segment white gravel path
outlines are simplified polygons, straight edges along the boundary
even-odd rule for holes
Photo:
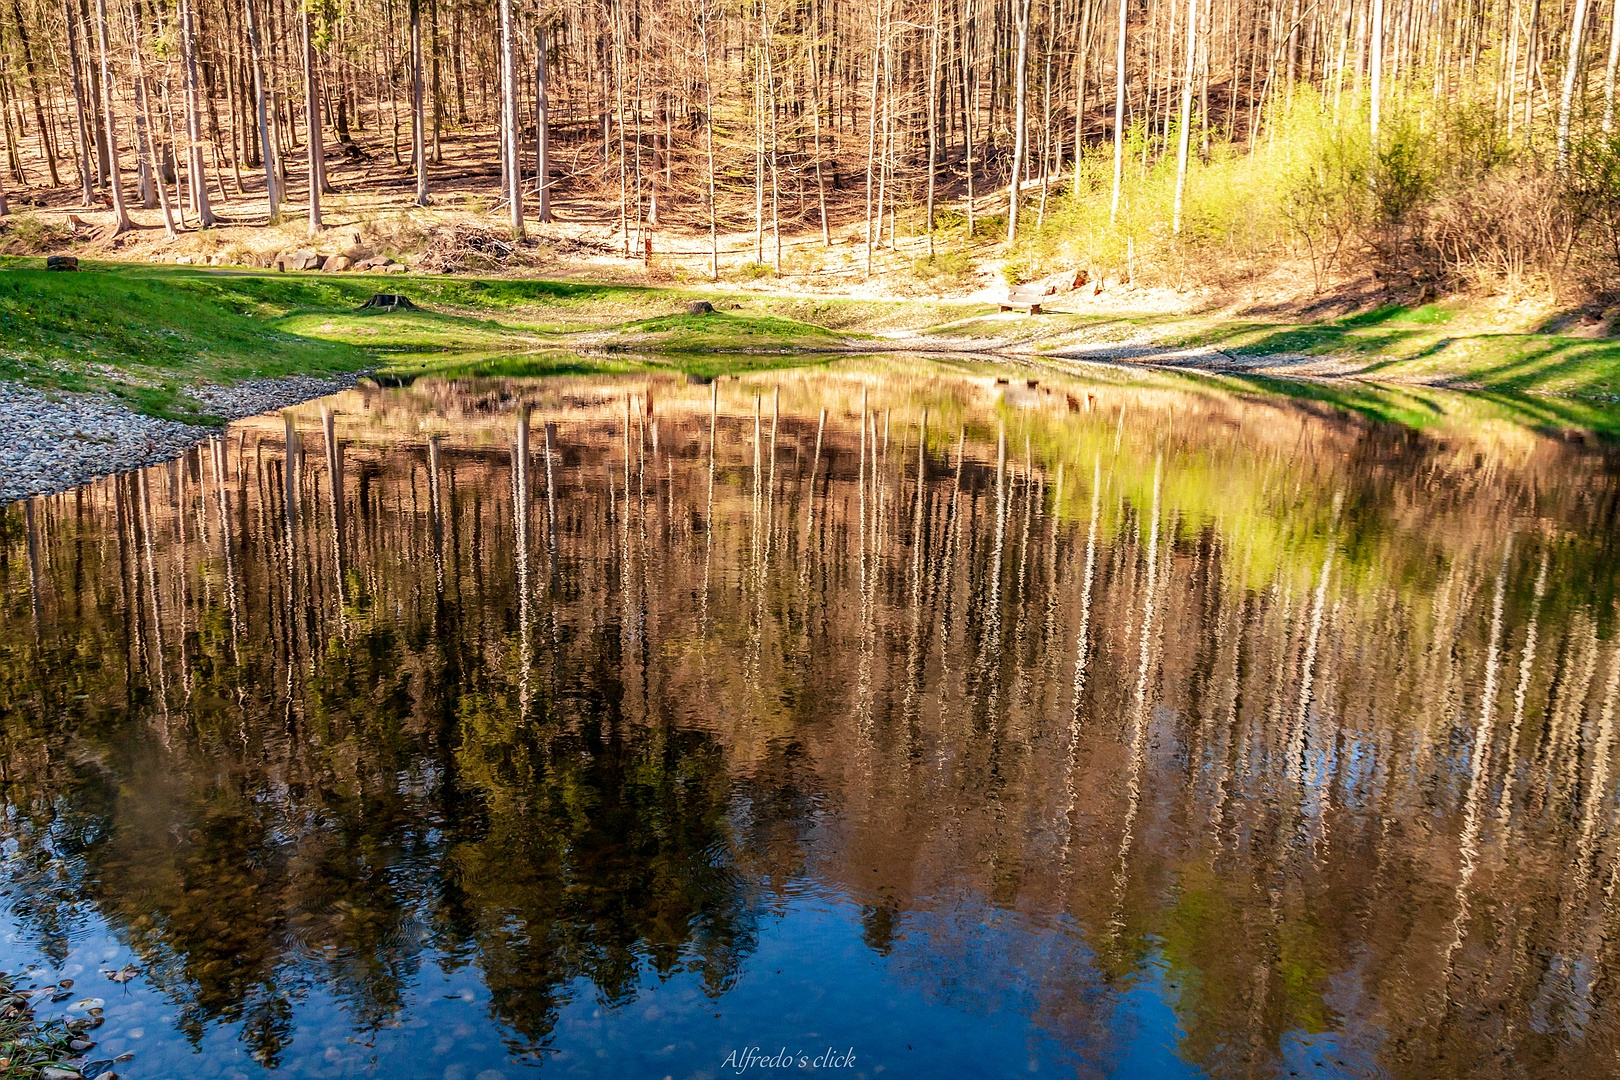
[[[58,492],[105,475],[170,459],[210,435],[214,429],[140,415],[111,395],[55,394],[0,380],[0,506],[30,495]],[[232,386],[208,386],[190,392],[207,410],[228,420],[273,411],[353,386],[357,375],[324,378],[298,376],[250,381]]]

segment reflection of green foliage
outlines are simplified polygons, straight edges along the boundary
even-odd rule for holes
[[[756,933],[749,890],[724,855],[729,846],[730,781],[721,749],[708,735],[688,730],[623,730],[617,722],[620,686],[610,677],[561,703],[539,703],[525,718],[512,691],[466,695],[460,704],[459,770],[468,791],[481,796],[488,827],[456,844],[451,853],[457,886],[476,912],[479,960],[499,1014],[531,1043],[544,1042],[569,981],[587,976],[610,1003],[633,996],[645,971],[665,976],[687,966],[698,971],[712,995],[729,986]],[[559,722],[577,708],[585,710],[573,722]]]
[[[1322,1000],[1327,976],[1327,944],[1309,911],[1292,911],[1271,930],[1276,951],[1273,981],[1265,988],[1256,987],[1252,947],[1238,947],[1233,936],[1245,934],[1246,913],[1254,900],[1250,881],[1218,875],[1206,864],[1183,864],[1179,869],[1173,902],[1153,917],[1151,933],[1169,964],[1176,995],[1177,1015],[1186,1033],[1181,1056],[1190,1061],[1211,1061],[1233,1029],[1254,1022],[1255,994],[1264,990],[1266,1009],[1259,1019],[1266,1027],[1261,1043],[1273,1046],[1285,1031],[1321,1032],[1329,1029],[1334,1019]]]

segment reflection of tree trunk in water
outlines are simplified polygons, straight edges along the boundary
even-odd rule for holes
[[[1580,724],[1596,669],[1600,649],[1597,623],[1588,612],[1581,611],[1571,625],[1580,635],[1578,639],[1579,659],[1574,680],[1560,695],[1548,726],[1543,756],[1543,780],[1536,785],[1541,800],[1535,809],[1558,805],[1578,781],[1577,745]]]
[[[133,570],[134,560],[133,523],[127,504],[127,489],[131,481],[128,474],[115,474],[112,481],[119,564],[120,608],[126,615],[118,624],[122,632],[126,675],[125,680],[126,710],[134,707],[134,679],[127,673],[144,669],[145,646],[139,617],[129,618],[129,613],[139,611],[138,582]]]
[[[650,715],[650,690],[649,686],[651,619],[649,607],[650,584],[649,575],[646,480],[647,417],[653,414],[652,396],[649,388],[637,413],[637,529],[635,553],[640,572],[636,576],[634,641],[639,669],[634,673],[639,684],[643,721]],[[634,701],[635,697],[627,695],[626,701]]]
[[[1055,680],[1064,655],[1064,650],[1052,647],[1058,638],[1057,625],[1058,600],[1060,592],[1058,554],[1058,524],[1061,514],[1065,476],[1065,463],[1060,461],[1058,465],[1052,511],[1048,518],[1048,526],[1045,543],[1047,557],[1044,569],[1047,586],[1046,618],[1042,633],[1038,653],[1046,658],[1046,681]]]
[[[877,448],[874,431],[869,429],[867,390],[863,387],[862,394],[859,487],[860,517],[859,523],[860,539],[859,549],[860,627],[856,682],[857,712],[859,723],[858,761],[863,775],[869,773],[870,768],[873,685],[872,671],[874,648],[874,638],[872,613],[873,585],[877,576],[875,562],[869,555],[869,524],[875,525],[876,508],[875,467]],[[868,498],[867,453],[869,445],[874,468],[871,488],[872,508],[869,516],[867,506]]]
[[[1235,754],[1241,753],[1242,740],[1238,730],[1238,724],[1242,709],[1245,648],[1249,632],[1249,622],[1252,608],[1250,591],[1243,589],[1236,614],[1236,630],[1232,637],[1232,659],[1229,680],[1230,688],[1215,778],[1215,798],[1209,817],[1214,827],[1211,832],[1215,842],[1214,854],[1218,856],[1222,849],[1222,829],[1228,793],[1228,778],[1243,775],[1232,761]]]
[[[30,497],[23,500],[30,587],[30,613],[34,641],[37,646],[40,640],[41,589],[39,567],[39,548],[35,512],[35,499]]]
[[[428,438],[428,476],[430,519],[435,567],[435,588],[438,605],[442,606],[445,589],[445,568],[443,547],[444,533],[444,518],[440,479],[441,465],[441,438],[435,435]]]
[[[556,423],[547,421],[544,426],[544,443],[547,508],[547,531],[550,566],[550,574],[555,576],[558,548],[556,532],[557,520],[554,467],[554,447],[556,439]]]
[[[1030,607],[1027,596],[1027,570],[1035,492],[1030,439],[1026,433],[1026,453],[1023,494],[1023,508],[1016,579],[1016,618],[1012,636],[1015,673],[1015,695],[1020,704],[1029,705],[1030,692],[1030,673],[1024,663],[1024,641],[1027,630],[1027,614]],[[1026,716],[1028,711],[1020,709],[1015,715]],[[1015,735],[1023,736],[1021,724]]]
[[[946,547],[941,587],[940,628],[942,688],[948,684],[951,671],[950,662],[952,650],[950,644],[953,631],[954,598],[952,586],[961,530],[960,511],[959,507],[962,488],[962,479],[965,456],[965,427],[959,430],[956,467],[946,521]]]
[[[1608,779],[1617,690],[1620,690],[1620,645],[1610,648],[1609,664],[1610,670],[1599,715],[1595,740],[1591,750],[1593,761],[1591,782],[1585,786],[1580,840],[1578,844],[1577,877],[1577,896],[1582,898],[1595,870],[1596,854],[1593,849],[1593,835],[1597,826],[1598,804],[1612,796]]]
[[[1009,501],[1005,429],[1003,424],[998,431],[996,482],[996,515],[992,550],[983,615],[983,627],[976,674],[979,697],[984,701],[984,719],[990,735],[989,754],[992,767],[999,763],[1001,727],[999,722],[1002,643],[1001,580],[1003,569]]]
[[[170,461],[166,467],[168,471],[176,541],[171,547],[173,559],[172,581],[179,583],[187,580],[187,556],[189,552],[189,539],[186,533],[184,508],[190,500],[183,463],[189,464],[193,462],[192,452],[188,451],[181,459]],[[193,689],[192,668],[188,646],[190,639],[190,607],[187,588],[181,584],[176,591],[176,610],[178,615],[177,660],[180,670],[184,700],[183,707],[190,707]]]
[[[285,615],[285,637],[287,654],[285,680],[286,716],[290,733],[296,710],[293,679],[295,670],[300,666],[296,622],[296,541],[298,506],[297,480],[299,453],[299,441],[293,414],[289,411],[283,413],[284,427],[284,452],[283,471],[284,489]]]
[[[756,392],[754,399],[752,454],[752,496],[751,507],[749,580],[753,586],[758,587],[760,579],[760,566],[762,543],[760,535],[762,507],[762,398]]]
[[[165,718],[169,717],[166,676],[165,649],[162,627],[162,615],[153,548],[152,523],[149,489],[146,470],[141,470],[136,473],[140,531],[142,535],[141,545],[146,569],[146,582],[152,618],[154,651],[153,661],[158,678],[159,694]],[[163,732],[164,745],[168,746],[168,732],[166,726]]]
[[[1312,695],[1318,646],[1323,617],[1328,581],[1334,554],[1334,541],[1330,538],[1328,551],[1322,564],[1314,597],[1305,648],[1301,666],[1301,687],[1286,766],[1286,774],[1289,780],[1294,782],[1303,781],[1306,755],[1310,749],[1307,744],[1308,714],[1313,701]],[[1336,520],[1340,502],[1336,495],[1334,505],[1334,516]]]
[[[230,522],[228,494],[225,484],[225,459],[226,445],[222,436],[209,439],[211,458],[216,488],[216,502],[224,565],[225,587],[230,619],[232,658],[234,662],[241,664],[239,633],[240,622],[234,561],[234,540]]]
[[[1115,940],[1124,929],[1124,894],[1128,879],[1128,860],[1134,837],[1134,826],[1140,803],[1147,732],[1150,726],[1146,714],[1146,702],[1149,677],[1149,661],[1156,597],[1162,457],[1156,457],[1154,476],[1143,606],[1143,618],[1139,643],[1139,669],[1132,700],[1132,718],[1130,732],[1130,757],[1127,778],[1127,806],[1115,876],[1114,913],[1109,922],[1109,937]]]
[[[766,500],[766,532],[764,558],[761,573],[763,586],[763,578],[768,569],[774,541],[774,504],[776,469],[776,453],[779,418],[779,386],[773,389],[773,408],[769,444],[769,465]]]
[[[529,577],[529,480],[530,406],[522,405],[518,410],[517,433],[512,459],[513,518],[516,546],[516,583],[518,594],[519,618],[519,720],[527,720],[529,708],[531,661],[530,635],[531,623]]]
[[[335,434],[335,414],[324,404],[321,409],[324,447],[329,480],[330,513],[333,532],[333,548],[340,628],[347,628],[344,539],[345,529],[345,513],[343,483],[343,448]]]
[[[1507,763],[1495,816],[1505,823],[1508,815],[1508,805],[1515,782],[1517,748],[1526,707],[1527,694],[1538,643],[1538,620],[1540,607],[1545,593],[1548,567],[1548,552],[1544,545],[1534,588],[1528,626],[1519,669],[1519,678],[1514,697],[1514,713],[1505,745]]]
[[[821,453],[827,412],[824,407],[820,409],[814,454],[810,471],[806,502],[807,506],[805,536],[800,566],[800,590],[805,596],[804,626],[809,629],[810,602],[808,588],[815,517],[815,487]]]
[[[1453,921],[1453,937],[1446,950],[1443,979],[1446,1001],[1450,1000],[1449,986],[1454,955],[1466,932],[1469,918],[1468,890],[1477,867],[1481,805],[1490,770],[1490,754],[1498,673],[1500,665],[1502,626],[1505,588],[1512,552],[1513,538],[1510,533],[1504,544],[1503,554],[1495,584],[1484,681],[1481,697],[1481,713],[1469,764],[1471,773],[1464,811],[1464,824],[1459,843],[1462,866],[1455,894],[1457,911]]]
[[[708,469],[706,506],[704,515],[705,537],[704,577],[701,598],[701,620],[703,641],[707,642],[709,619],[709,604],[710,582],[714,536],[714,484],[715,480],[718,401],[718,383],[711,383]],[[704,652],[706,666],[707,648]]]
[[[1062,864],[1067,875],[1069,864],[1068,860],[1073,834],[1072,815],[1076,799],[1074,780],[1081,734],[1080,717],[1089,659],[1091,606],[1101,488],[1100,461],[1100,456],[1094,462],[1093,486],[1080,605],[1080,622],[1076,640],[1075,666],[1071,690],[1071,709],[1068,747],[1065,768],[1065,808],[1062,816],[1064,836],[1062,852]]]
[[[925,533],[926,455],[926,432],[927,414],[925,409],[920,420],[917,475],[912,528],[911,619],[906,666],[907,678],[904,707],[908,730],[908,763],[921,735],[917,728],[920,711],[924,653],[921,628],[923,588],[922,560],[926,545]]]
[[[1608,675],[1591,752],[1593,760],[1590,784],[1581,784],[1579,755],[1572,760],[1566,786],[1579,787],[1581,794],[1580,830],[1576,840],[1576,855],[1572,861],[1573,887],[1565,891],[1559,910],[1559,927],[1546,946],[1552,956],[1544,977],[1544,990],[1570,999],[1563,1005],[1578,1016],[1591,1014],[1592,995],[1602,970],[1592,962],[1602,949],[1602,932],[1612,907],[1612,885],[1596,915],[1587,919],[1584,934],[1579,924],[1587,907],[1587,896],[1601,848],[1594,850],[1593,835],[1597,825],[1597,808],[1610,798],[1608,775],[1616,696],[1620,688],[1620,644],[1608,649]]]
[[[1257,751],[1262,761],[1272,759],[1282,760],[1287,751],[1286,741],[1281,738],[1285,728],[1283,721],[1284,697],[1285,685],[1295,647],[1293,630],[1293,594],[1291,584],[1286,588],[1279,582],[1274,582],[1271,589],[1272,597],[1267,612],[1277,609],[1275,636],[1279,638],[1270,667],[1272,674],[1265,717],[1260,730],[1256,735],[1256,742],[1264,742],[1263,749]],[[1245,770],[1250,766],[1245,760]]]

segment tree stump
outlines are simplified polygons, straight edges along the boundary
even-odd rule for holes
[[[405,296],[397,294],[376,294],[361,306],[361,310],[370,309],[387,311],[410,310],[417,310],[416,305]]]

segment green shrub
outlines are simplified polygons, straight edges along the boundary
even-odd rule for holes
[[[1252,141],[1226,142],[1212,132],[1208,148],[1188,163],[1181,231],[1172,232],[1176,146],[1138,123],[1126,135],[1123,178],[1117,210],[1113,205],[1114,161],[1111,142],[1089,145],[1039,231],[1025,231],[1015,256],[1027,267],[1084,265],[1097,273],[1126,275],[1145,283],[1228,285],[1268,272],[1285,256],[1308,259],[1320,289],[1347,271],[1369,268],[1388,286],[1431,295],[1470,287],[1514,288],[1528,279],[1595,292],[1620,291],[1620,137],[1596,134],[1598,107],[1582,113],[1587,132],[1574,138],[1568,166],[1560,171],[1551,158],[1549,120],[1510,135],[1489,86],[1461,93],[1436,101],[1426,93],[1387,101],[1375,147],[1365,101],[1356,102],[1348,89],[1336,100],[1302,84],[1265,113]],[[979,219],[980,232],[988,232],[989,216]]]

